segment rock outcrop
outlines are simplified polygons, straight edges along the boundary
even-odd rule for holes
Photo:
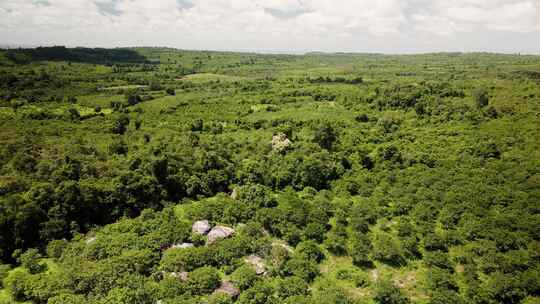
[[[235,230],[232,228],[224,226],[215,226],[215,227],[211,229],[207,236],[207,241],[209,245],[219,239],[226,238],[230,236],[235,233]]]
[[[205,235],[210,231],[211,227],[211,226],[208,220],[198,220],[200,221],[196,221],[192,226],[192,229],[193,233],[199,234],[201,235]]]
[[[175,244],[170,247],[173,248],[178,248],[182,249],[194,247],[194,244],[192,243],[182,243],[180,244]]]
[[[244,260],[246,263],[251,265],[257,274],[258,275],[262,275],[266,273],[266,266],[264,260],[260,257],[255,255],[251,255],[247,257]]]

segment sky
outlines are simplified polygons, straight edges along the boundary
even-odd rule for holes
[[[381,53],[472,52],[483,51],[492,52],[540,54],[540,0],[0,0],[0,45],[46,46],[51,45],[102,47],[150,46],[165,46],[186,49],[194,49],[294,53],[314,51],[335,52],[358,52]]]

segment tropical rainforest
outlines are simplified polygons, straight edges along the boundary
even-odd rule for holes
[[[329,53],[283,55],[146,48],[87,49],[58,47],[0,50],[0,303],[54,304],[167,303],[250,304],[361,304],[451,303],[476,304],[539,304],[540,296],[540,56],[481,53],[440,53],[416,55]]]

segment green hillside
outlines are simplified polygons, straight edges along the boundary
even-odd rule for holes
[[[0,303],[237,303],[244,304],[327,303],[540,304],[540,56],[445,53],[417,55],[329,54],[281,55],[180,50],[164,48],[76,49],[56,48],[0,50]],[[198,232],[200,221],[208,221],[209,228]]]

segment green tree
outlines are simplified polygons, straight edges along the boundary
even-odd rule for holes
[[[366,234],[358,233],[351,237],[349,250],[349,254],[352,258],[354,264],[359,266],[363,266],[370,265],[371,261],[369,255],[372,249],[370,240]]]
[[[324,254],[318,245],[318,244],[313,241],[303,241],[298,244],[296,248],[296,254],[300,257],[320,263],[325,257]]]
[[[241,293],[237,303],[242,304],[264,304],[269,303],[274,291],[273,287],[269,283],[265,281],[260,281],[249,289]]]
[[[29,283],[32,279],[32,275],[27,272],[23,270],[15,270],[10,273],[4,280],[4,289],[5,287],[16,301],[25,301],[30,300],[28,295],[29,289],[28,287]]]
[[[258,276],[256,272],[252,267],[248,265],[244,265],[239,268],[233,272],[231,276],[231,280],[237,288],[241,290],[245,290],[253,286],[258,280]]]
[[[283,272],[287,275],[293,275],[299,277],[308,282],[310,282],[319,274],[319,270],[318,266],[314,260],[308,259],[302,256],[295,257],[286,262]]]
[[[375,292],[375,296],[374,298],[377,303],[382,304],[406,304],[410,303],[409,298],[404,295],[401,290],[397,287],[390,281],[386,280],[382,280],[377,284]]]
[[[317,128],[314,133],[313,140],[314,142],[318,144],[321,148],[329,150],[332,149],[334,143],[337,139],[337,135],[335,130],[334,129],[330,124],[326,122],[319,126]]]
[[[221,280],[219,272],[215,268],[205,266],[197,269],[189,273],[188,278],[186,283],[188,291],[194,294],[200,295],[209,293],[219,287]]]
[[[309,285],[301,278],[294,276],[290,276],[292,277],[287,277],[279,281],[277,290],[279,297],[283,298],[287,298],[298,295],[306,295],[308,292]]]
[[[3,288],[3,280],[7,277],[10,270],[11,270],[11,266],[6,264],[0,264],[0,288]]]
[[[484,88],[478,88],[474,90],[473,91],[472,95],[476,105],[478,108],[482,108],[488,105],[489,103],[489,96],[487,90]]]
[[[113,133],[122,135],[123,134],[127,131],[127,126],[129,125],[130,121],[129,116],[125,115],[120,115],[116,120],[113,125],[112,130]]]
[[[388,263],[395,264],[401,264],[403,261],[403,250],[400,242],[398,238],[391,234],[387,232],[381,231],[377,231],[372,235],[373,256],[374,258]]]
[[[67,240],[64,239],[60,240],[51,240],[47,246],[47,255],[52,258],[56,259],[60,258],[63,252],[68,245],[69,243]]]
[[[47,265],[39,262],[40,258],[42,257],[38,249],[34,248],[30,248],[32,249],[29,249],[21,255],[18,259],[22,266],[28,270],[31,274],[34,274],[42,272],[46,270],[47,269]]]

